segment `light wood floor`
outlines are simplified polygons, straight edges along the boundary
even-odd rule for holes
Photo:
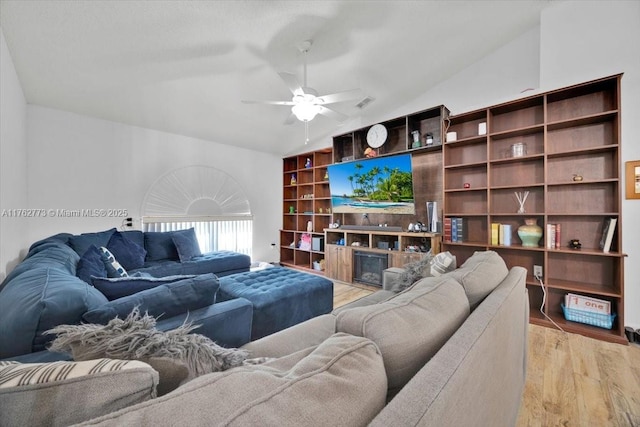
[[[640,346],[614,344],[531,324],[529,330],[527,377],[517,427],[586,426],[600,427],[609,426],[640,427]],[[360,285],[350,285],[334,282],[334,308],[375,292],[378,288]]]

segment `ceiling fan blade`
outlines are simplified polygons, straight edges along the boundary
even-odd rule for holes
[[[285,125],[290,125],[294,123],[297,119],[295,115],[292,112],[283,123]]]
[[[321,96],[318,97],[317,102],[322,105],[323,104],[328,104],[346,101],[363,98],[364,94],[361,89],[354,89],[350,90]]]
[[[343,122],[348,119],[348,116],[342,113],[340,113],[336,111],[320,105],[320,109],[319,114],[329,117],[340,122]]]
[[[293,74],[285,72],[280,72],[279,75],[285,83],[293,95],[300,95],[304,94],[302,87],[298,81],[296,76]]]
[[[257,104],[278,105],[289,106],[296,105],[291,101],[268,101],[248,100],[243,100],[240,102],[247,104]]]

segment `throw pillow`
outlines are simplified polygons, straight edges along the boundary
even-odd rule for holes
[[[447,273],[456,270],[456,257],[448,251],[439,253],[433,258],[430,264],[430,270],[431,276],[436,277]]]
[[[168,318],[214,304],[219,286],[218,278],[213,273],[209,273],[169,283],[163,283],[153,288],[142,291],[107,302],[83,314],[82,319],[87,322],[105,324],[115,317],[125,318],[136,306],[153,316],[162,316]]]
[[[195,256],[200,256],[201,252],[194,228],[189,228],[191,229],[177,231],[172,233],[172,239],[177,251],[180,261],[185,262],[191,260]]]
[[[107,277],[107,270],[103,260],[102,253],[95,245],[91,245],[80,259],[76,268],[76,276],[89,284],[92,284],[91,278],[92,276],[101,277]]]
[[[81,257],[92,244],[98,247],[106,246],[113,234],[117,231],[116,228],[111,228],[113,229],[95,233],[85,233],[78,235],[70,236],[68,243]]]
[[[3,425],[27,426],[48,425],[74,425],[155,398],[159,375],[148,364],[138,361],[98,359],[78,362],[61,362],[29,364],[14,363],[0,367],[0,411]]]
[[[100,250],[102,254],[102,258],[107,271],[107,277],[127,277],[128,273],[115,258],[113,254],[105,247],[101,247]]]
[[[172,260],[178,260],[179,258],[176,247],[172,238],[172,232],[144,232],[145,249],[147,250],[146,260],[149,261]]]
[[[141,246],[127,238],[124,234],[116,231],[110,239],[106,247],[115,257],[125,270],[131,270],[143,267],[145,262],[146,250]]]
[[[74,360],[88,360],[101,357],[135,360],[162,357],[175,359],[187,366],[190,378],[212,372],[220,371],[242,365],[247,356],[246,351],[221,347],[204,335],[189,333],[198,327],[188,323],[167,332],[155,329],[156,319],[148,314],[142,315],[135,307],[125,319],[114,318],[105,325],[89,324],[56,326],[47,333],[57,334],[50,347],[50,351],[72,353]]]
[[[167,276],[158,278],[154,277],[138,276],[132,276],[111,278],[107,277],[91,277],[91,284],[106,296],[108,300],[113,300],[130,295],[168,283],[172,283],[177,281],[197,277],[194,275],[175,275],[173,276]]]

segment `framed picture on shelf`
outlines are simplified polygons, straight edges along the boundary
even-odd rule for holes
[[[630,161],[626,162],[626,199],[640,199],[640,159],[635,161]]]

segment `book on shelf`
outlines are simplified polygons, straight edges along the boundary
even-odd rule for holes
[[[499,243],[499,238],[500,224],[498,223],[491,223],[491,245],[498,245]]]
[[[457,229],[457,234],[456,241],[460,243],[464,241],[465,239],[465,231],[463,222],[463,218],[459,217],[455,217]]]
[[[500,244],[506,246],[511,246],[511,238],[512,234],[511,229],[511,225],[509,224],[501,224],[500,233]]]
[[[599,247],[605,252],[609,252],[610,250],[617,222],[617,218],[607,218],[604,223],[602,236],[601,238]]]
[[[546,249],[559,249],[561,245],[561,224],[553,224],[549,223],[546,227],[545,244]]]
[[[444,217],[443,233],[443,237],[445,242],[451,242],[452,240],[452,222],[450,217],[446,217],[445,219]]]
[[[545,241],[545,247],[548,249],[554,249],[555,247],[555,228],[554,224],[547,224],[546,226]]]
[[[572,293],[565,294],[565,307],[571,309],[579,310],[594,313],[611,315],[611,305],[610,301],[600,299]]]
[[[498,246],[511,246],[511,225],[507,224],[497,223],[491,223],[491,245]]]
[[[451,225],[451,236],[450,241],[453,242],[460,243],[464,241],[464,229],[463,218],[459,217],[449,217]],[[447,237],[446,233],[446,229],[448,226],[446,220],[444,225],[445,229],[445,240]]]

